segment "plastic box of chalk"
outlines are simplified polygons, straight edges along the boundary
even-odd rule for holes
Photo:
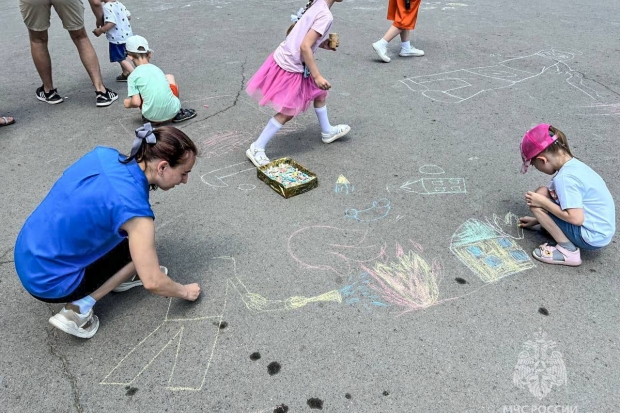
[[[306,192],[318,186],[318,179],[316,175],[301,165],[290,158],[287,157],[278,159],[258,168],[257,173],[258,178],[263,181],[276,192],[285,198],[289,198]]]

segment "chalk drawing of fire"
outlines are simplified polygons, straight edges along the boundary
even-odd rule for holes
[[[375,282],[371,287],[382,295],[383,299],[393,305],[399,306],[404,310],[401,314],[430,307],[438,303],[439,293],[439,286],[442,276],[441,264],[438,259],[434,259],[430,264],[414,251],[405,252],[402,246],[396,243],[396,259],[390,259],[386,263],[378,262],[371,268],[362,265],[363,269],[372,276]],[[414,243],[420,251],[421,247]]]

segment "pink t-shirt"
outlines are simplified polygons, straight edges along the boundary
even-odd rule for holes
[[[321,36],[312,47],[313,53],[327,36],[333,20],[333,16],[325,0],[316,0],[297,22],[292,30],[286,38],[275,51],[273,55],[275,61],[281,68],[289,72],[302,73],[304,70],[302,56],[300,51],[300,47],[307,33],[311,30],[318,32]]]

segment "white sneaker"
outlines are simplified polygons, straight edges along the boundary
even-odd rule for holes
[[[330,143],[346,135],[351,129],[349,125],[344,124],[340,124],[333,127],[331,133],[321,133],[323,143]]]
[[[391,58],[387,56],[387,47],[380,44],[380,40],[376,42],[371,45],[378,55],[384,62],[389,63],[391,60]]]
[[[264,166],[270,162],[269,158],[265,155],[264,149],[256,149],[253,142],[250,147],[246,152],[246,155],[252,162],[256,167]]]
[[[113,292],[123,292],[135,287],[143,285],[142,281],[138,278],[137,274],[136,274],[129,280],[121,284],[115,288],[114,287]],[[160,266],[160,270],[166,275],[168,275],[168,270],[165,266]]]
[[[404,57],[410,57],[412,56],[417,57],[424,56],[424,51],[416,48],[412,46],[408,49],[404,48],[401,48],[399,55],[399,56]]]
[[[66,304],[60,311],[49,319],[50,324],[59,329],[69,334],[82,338],[91,338],[97,332],[99,325],[99,320],[93,313],[92,308],[88,313],[83,315],[79,313],[79,307],[72,304]]]

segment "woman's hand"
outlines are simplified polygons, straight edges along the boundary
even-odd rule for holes
[[[322,76],[318,76],[318,77],[314,79],[315,82],[318,87],[323,90],[328,90],[331,88],[331,84]]]
[[[200,287],[197,283],[192,283],[194,284],[190,284],[184,285],[185,290],[186,294],[183,298],[186,300],[191,301],[195,301],[199,296],[201,292],[201,288]]]

